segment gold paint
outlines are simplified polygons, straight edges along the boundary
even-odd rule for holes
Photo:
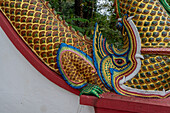
[[[159,2],[158,0],[154,0],[154,1],[153,5],[150,1],[147,3],[144,2],[145,0],[131,0],[131,3],[128,3],[128,0],[119,0],[120,4],[121,14],[123,15],[127,13],[128,10],[129,14],[127,15],[132,16],[139,15],[139,17],[137,19],[133,18],[134,19],[132,20],[137,22],[135,23],[137,27],[141,27],[141,30],[139,30],[139,33],[144,33],[144,36],[140,39],[146,38],[147,41],[146,42],[142,42],[141,46],[144,47],[170,47],[170,45],[168,45],[169,41],[164,41],[165,38],[170,38],[170,34],[169,36],[168,34],[170,31],[170,25],[166,23],[169,22],[170,22],[170,18],[163,7]],[[155,21],[159,24],[155,25],[155,27],[156,28],[152,31],[149,30],[151,26],[154,26],[150,24],[154,21]],[[160,34],[156,37],[153,37],[153,33],[155,32],[157,32]],[[164,28],[160,31],[157,31],[158,26],[159,27],[163,27]],[[142,2],[145,6],[143,8],[139,7],[139,6]],[[152,35],[148,37],[147,38],[146,33],[150,32],[151,34]],[[144,26],[145,21],[146,22],[150,22],[148,26]],[[153,42],[149,42],[149,38],[154,38],[154,40]],[[166,22],[165,23],[164,25],[160,25],[160,21]],[[164,32],[168,33],[167,34],[166,36],[162,36],[163,31]],[[147,5],[152,5],[152,8],[150,9],[146,8],[149,6]],[[151,12],[154,11],[156,12],[155,15],[151,15]],[[151,16],[152,18],[151,20],[147,20],[148,16]],[[157,16],[161,19],[158,20],[155,20],[156,15]],[[141,9],[141,13],[139,13],[138,14],[137,9]],[[149,12],[146,14],[145,15],[144,10],[148,10]],[[139,18],[142,16],[146,16],[143,20]],[[142,30],[144,29],[142,28],[147,28],[148,30],[146,32]],[[156,41],[156,38],[161,38],[161,40],[160,41]],[[165,30],[165,26],[169,27],[169,30]],[[137,3],[137,5],[133,5],[133,2],[136,1]],[[138,25],[138,22],[142,22],[142,25]],[[165,20],[162,20],[162,16],[166,17],[165,18]],[[132,8],[135,8],[134,11],[129,10]],[[158,10],[153,8],[157,6],[158,8]],[[157,43],[157,45],[152,45],[152,43]],[[125,7],[128,5],[130,5],[130,7],[128,8]],[[158,11],[160,11],[161,12],[159,16]],[[161,45],[161,43],[163,43],[166,45]],[[147,44],[148,42],[148,45],[144,45]],[[125,10],[124,12],[122,11]],[[123,5],[124,3],[124,7]],[[138,2],[139,1],[141,2]]]
[[[140,67],[146,67],[146,71],[144,68],[141,68],[140,72],[138,73],[138,77],[137,75],[133,78],[125,83],[125,85],[129,86],[130,87],[134,86],[134,88],[140,89],[136,87],[139,86],[141,86],[141,89],[144,90],[155,90],[162,91],[164,89],[167,90],[169,90],[170,88],[170,65],[168,62],[167,64],[168,58],[170,61],[170,56],[166,56],[167,57],[165,60],[165,56],[158,55],[153,55],[148,58],[144,58],[146,59],[142,60],[142,66]],[[153,63],[149,60],[153,58],[153,59],[157,62]],[[159,57],[163,60],[158,61],[157,57]],[[153,84],[154,88],[153,88],[149,85]],[[161,65],[162,62],[166,63],[164,64],[166,65]],[[147,89],[146,89],[142,86],[147,86]],[[154,74],[154,71],[158,73],[159,74]],[[148,61],[148,63],[144,63],[144,61]],[[149,71],[151,75],[146,74],[148,73]],[[150,66],[154,67],[153,68],[153,69],[149,67]],[[142,80],[145,82],[140,82],[140,80]],[[147,82],[148,79],[151,82]],[[159,71],[162,70],[163,70],[163,72]],[[144,74],[144,76],[141,75]],[[165,84],[164,82],[165,79]],[[161,87],[163,88],[162,90]],[[164,60],[163,58],[164,56]],[[158,67],[157,65],[158,63]],[[169,71],[168,69],[169,67]],[[160,86],[159,84],[160,82]],[[138,82],[135,82],[136,81]]]
[[[81,50],[86,53],[90,56],[92,56],[92,46],[91,48],[92,42],[88,40],[87,40],[83,37],[80,36],[68,26],[66,26],[62,20],[61,20],[55,15],[53,13],[45,4],[46,3],[42,1],[44,0],[23,0],[22,2],[18,1],[14,1],[7,0],[3,1],[0,1],[0,9],[8,19],[11,24],[18,34],[23,40],[30,48],[46,65],[59,74],[58,67],[57,69],[56,57],[57,51],[59,47],[60,43],[65,43],[69,45],[71,45]],[[21,5],[18,8],[17,5]]]

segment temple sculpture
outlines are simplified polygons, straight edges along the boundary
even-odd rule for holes
[[[170,94],[170,7],[165,0],[115,0],[114,6],[115,8],[115,12],[118,18],[117,28],[121,33],[123,38],[124,46],[120,49],[115,48],[113,44],[108,44],[106,38],[104,38],[97,23],[96,23],[93,35],[93,40],[89,39],[81,33],[77,31],[77,32],[64,21],[60,16],[56,14],[55,10],[50,8],[50,4],[46,1],[42,0],[0,0],[0,10],[23,41],[29,48],[39,59],[42,62],[51,70],[55,72],[59,76],[61,76],[70,87],[80,90],[80,95],[84,94],[87,95],[94,95],[100,98],[100,94],[108,92],[115,92],[120,95],[141,97],[156,98],[167,98]]]

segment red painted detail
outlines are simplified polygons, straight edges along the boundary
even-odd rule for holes
[[[3,14],[1,10],[0,11],[0,25],[8,37],[15,46],[30,63],[43,75],[52,82],[61,87],[77,95],[80,93],[78,90],[72,88],[56,73],[44,64],[34,53],[26,44],[16,32],[14,28],[13,28],[8,20]],[[12,55],[11,56],[12,58]]]
[[[170,55],[170,48],[142,48],[141,51],[141,53],[146,54],[153,54],[166,55]]]
[[[120,110],[110,109],[101,108],[95,107],[95,113],[134,113],[132,112],[124,111]]]
[[[96,113],[136,113],[169,113],[170,111],[170,98],[162,99],[151,99],[147,98],[131,97],[124,96],[113,93],[107,93],[100,95],[101,97],[100,99],[96,97],[92,96],[88,96],[82,95],[80,98],[80,104],[85,105],[94,106],[95,108]]]

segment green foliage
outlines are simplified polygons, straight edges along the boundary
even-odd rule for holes
[[[82,7],[82,9],[83,17],[77,16],[75,13],[75,1],[73,0],[49,0],[49,1],[52,6],[52,8],[55,8],[56,12],[64,19],[65,19],[68,24],[73,27],[76,31],[80,31],[82,34],[86,35],[92,39],[93,37],[92,33],[93,33],[95,23],[97,22],[99,25],[99,26],[104,38],[107,38],[107,41],[110,43],[114,43],[118,46],[122,45],[121,44],[122,39],[120,33],[116,28],[115,26],[117,22],[116,16],[113,12],[113,8],[110,4],[106,4],[102,5],[101,6],[97,5],[97,0],[82,0],[82,3],[80,4]],[[108,10],[107,11],[110,15],[98,13],[100,12],[96,11],[102,9],[106,8],[106,6]],[[115,43],[115,42],[119,42],[120,43]],[[111,1],[113,0],[108,0]]]

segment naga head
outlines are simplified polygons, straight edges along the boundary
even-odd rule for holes
[[[103,39],[102,36],[101,32],[99,32],[97,24],[96,24],[93,41],[93,54],[94,64],[97,70],[99,76],[102,81],[109,90],[113,90],[117,92],[117,93],[121,93],[119,85],[123,84],[124,83],[128,80],[132,78],[139,72],[141,65],[141,63],[140,58],[144,58],[143,57],[140,53],[141,48],[140,37],[137,29],[132,20],[133,17],[129,17],[126,15],[124,15],[122,19],[119,19],[121,22],[118,23],[119,28],[121,31],[124,38],[125,36],[124,40],[125,44],[123,48],[126,48],[122,50],[120,50],[116,48],[112,45],[109,45],[106,41],[106,39]]]

